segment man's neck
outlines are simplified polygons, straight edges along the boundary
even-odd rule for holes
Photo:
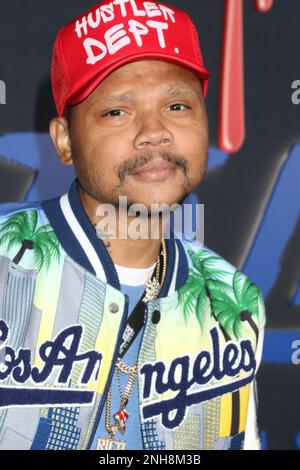
[[[133,240],[111,239],[109,240],[103,240],[112,259],[114,264],[125,267],[134,268],[147,268],[151,266],[156,262],[159,251],[160,253],[161,240]]]
[[[116,265],[132,268],[146,268],[152,266],[156,261],[160,251],[161,243],[167,222],[166,218],[156,217],[151,222],[151,218],[138,219],[148,226],[148,231],[143,230],[143,238],[136,239],[132,238],[132,224],[136,221],[136,217],[130,217],[116,209],[116,218],[115,222],[116,232],[113,236],[108,236],[101,229],[104,218],[97,215],[99,212],[100,203],[88,195],[80,188],[79,192],[82,203],[89,220],[97,231],[98,237],[102,239],[113,261]]]

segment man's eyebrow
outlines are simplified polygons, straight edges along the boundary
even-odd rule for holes
[[[170,85],[164,86],[164,91],[166,95],[172,97],[176,97],[183,94],[194,94],[199,95],[194,87],[187,86],[186,84],[174,84]]]
[[[99,98],[94,102],[92,104],[99,102],[130,102],[135,100],[135,96],[134,91],[126,91],[126,92],[119,94],[114,93],[105,95]]]

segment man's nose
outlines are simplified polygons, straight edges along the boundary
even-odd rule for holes
[[[162,148],[167,147],[172,145],[174,141],[174,137],[171,131],[167,128],[159,117],[148,117],[140,120],[139,129],[134,141],[134,144],[137,149],[141,149],[161,146]]]

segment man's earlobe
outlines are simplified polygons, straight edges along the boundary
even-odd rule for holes
[[[72,165],[73,163],[72,153],[71,146],[71,142],[69,128],[67,119],[64,117],[56,117],[51,120],[50,125],[50,133],[51,137],[61,161],[65,165]]]

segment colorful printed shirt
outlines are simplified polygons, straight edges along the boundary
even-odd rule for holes
[[[154,269],[155,265],[146,269],[133,269],[117,266],[116,267],[121,286],[121,291],[128,296],[129,302],[128,317],[144,293],[145,287],[145,283],[147,274],[152,273]],[[126,423],[126,431],[124,436],[119,434],[119,438],[126,441],[126,450],[139,450],[143,449],[141,430],[138,405],[138,392],[137,381],[135,380],[132,394],[126,407],[126,411],[129,415],[129,419]],[[106,405],[105,405],[94,439],[91,449],[101,450],[103,438],[107,437],[108,433],[105,427],[105,413]],[[132,366],[135,362],[139,352],[142,336],[142,330],[136,338],[124,356],[123,361],[126,365]],[[116,372],[114,372],[112,383],[112,397],[111,404],[112,414],[118,411],[120,404],[120,396],[116,376]],[[119,375],[122,392],[123,394],[129,379],[128,374],[119,373]],[[114,421],[111,415],[110,423]]]
[[[67,194],[51,200],[24,204],[3,204],[0,210],[0,449],[91,449],[99,445],[97,429],[103,412],[129,310],[129,296],[122,292],[119,276],[102,240],[98,238],[82,206],[76,179]],[[142,332],[138,354],[138,373],[137,382],[139,421],[143,450],[181,449],[186,450],[247,448],[258,443],[256,434],[254,382],[261,356],[265,319],[263,299],[259,290],[245,275],[203,245],[173,236],[166,240],[168,261],[166,277],[158,298],[146,303],[146,323]],[[119,448],[119,438],[105,443],[107,449]]]

